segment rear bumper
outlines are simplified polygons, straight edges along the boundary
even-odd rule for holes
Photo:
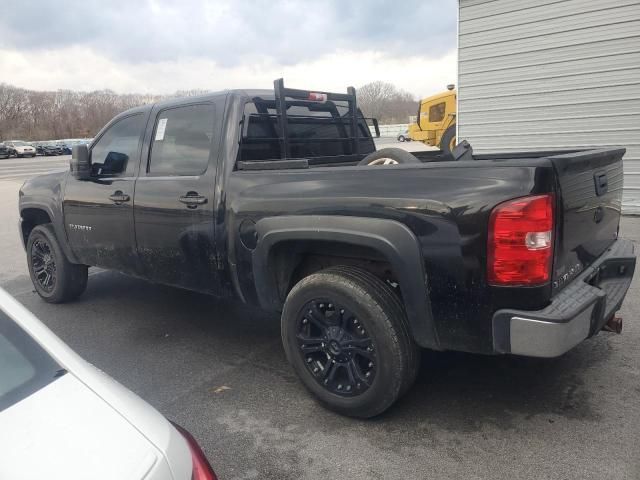
[[[571,349],[587,338],[597,333],[621,306],[632,279],[636,261],[633,244],[630,240],[618,239],[600,257],[569,285],[553,298],[550,304],[542,310],[534,311],[522,311],[507,309],[497,311],[493,317],[493,342],[495,352],[537,357],[556,357]]]

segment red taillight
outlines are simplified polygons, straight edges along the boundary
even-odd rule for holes
[[[544,284],[550,280],[553,253],[554,197],[550,194],[524,197],[502,203],[495,207],[490,216],[488,241],[487,272],[489,284],[501,286],[528,286]]]
[[[191,454],[193,467],[192,474],[192,480],[218,480],[206,457],[194,437],[185,429],[175,423],[171,422],[178,431],[180,432],[187,442]]]
[[[310,92],[308,96],[308,100],[311,101],[322,102],[322,103],[326,102],[328,97],[327,94],[314,92]]]

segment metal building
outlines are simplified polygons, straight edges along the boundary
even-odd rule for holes
[[[640,0],[459,0],[458,121],[458,139],[467,139],[478,152],[621,145],[628,149],[624,160],[625,184],[623,208],[626,213],[640,213]]]

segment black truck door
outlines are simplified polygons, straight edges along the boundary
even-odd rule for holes
[[[90,180],[79,180],[70,175],[67,180],[63,205],[66,231],[71,249],[82,263],[134,274],[139,273],[134,240],[133,201],[135,180],[139,164],[143,135],[149,111],[140,111],[114,120],[103,132],[91,147],[92,174]]]
[[[188,98],[183,103],[164,108],[155,107],[148,128],[140,174],[136,185],[134,214],[137,249],[145,277],[153,281],[209,293],[216,293],[219,279],[217,272],[216,251],[214,236],[214,196],[217,166],[218,142],[220,128],[219,113],[214,103],[188,103]]]

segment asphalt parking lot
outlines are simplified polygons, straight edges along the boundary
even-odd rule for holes
[[[621,313],[625,320],[623,335],[601,333],[559,359],[546,360],[425,352],[418,382],[405,398],[379,418],[362,422],[341,417],[320,408],[302,387],[287,364],[280,342],[278,318],[254,309],[173,288],[158,286],[111,272],[91,271],[88,290],[77,302],[64,305],[47,305],[32,291],[17,230],[17,192],[24,179],[43,171],[65,169],[69,157],[0,160],[0,246],[3,262],[0,285],[12,293],[77,352],[155,406],[160,412],[188,428],[201,444],[221,479],[437,479],[454,478],[477,479],[640,479],[640,323],[640,281],[637,274]],[[624,217],[621,234],[640,243],[640,218]],[[414,145],[391,142],[387,145],[409,147]]]

